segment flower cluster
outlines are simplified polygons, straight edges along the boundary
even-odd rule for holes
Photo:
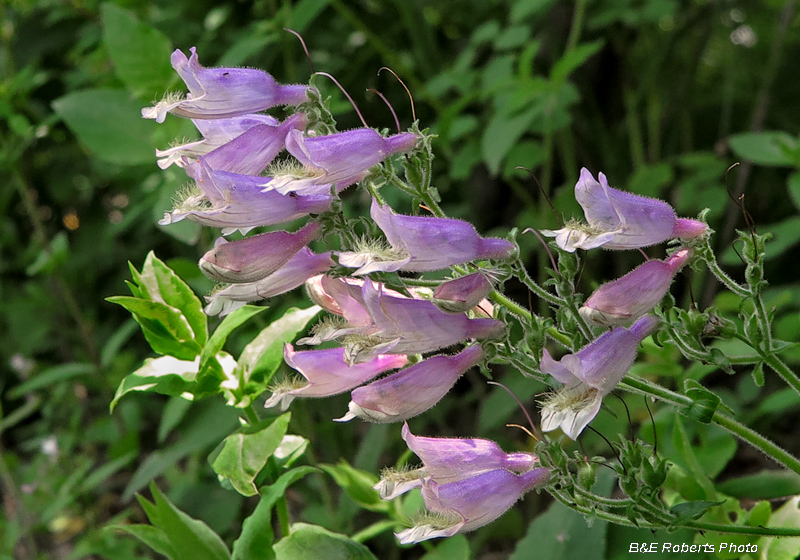
[[[264,406],[287,408],[294,398],[321,398],[350,391],[348,410],[338,421],[403,422],[435,406],[469,368],[486,365],[490,355],[481,341],[506,339],[507,330],[486,300],[495,282],[484,261],[502,261],[517,257],[517,246],[509,240],[481,237],[472,225],[459,219],[398,214],[377,195],[376,177],[398,179],[388,158],[396,154],[419,154],[428,140],[417,128],[389,136],[367,127],[331,134],[315,112],[324,111],[316,91],[306,86],[278,84],[267,72],[250,69],[201,67],[194,47],[189,58],[175,50],[171,63],[190,91],[184,96],[172,95],[141,113],[162,123],[168,113],[192,119],[203,139],[157,151],[161,168],[174,164],[184,169],[193,184],[160,223],[169,224],[185,219],[221,229],[221,236],[199,261],[201,272],[222,285],[207,298],[206,313],[224,315],[249,302],[269,298],[305,285],[310,298],[329,313],[298,345],[339,344],[333,348],[298,350],[289,343],[284,348],[284,361],[303,378],[274,387]],[[529,490],[545,486],[551,474],[531,452],[506,453],[489,440],[417,437],[404,423],[401,436],[424,465],[404,472],[386,471],[377,488],[385,500],[419,487],[429,514],[397,537],[407,543],[473,530],[499,517]],[[546,349],[539,360],[541,372],[564,385],[543,403],[542,428],[546,433],[559,427],[574,440],[596,415],[604,398],[627,373],[641,341],[658,330],[658,319],[647,313],[666,295],[673,278],[692,255],[683,247],[663,261],[649,261],[620,279],[601,286],[580,309],[580,319],[612,328],[578,351],[555,360]],[[643,247],[674,238],[694,238],[707,231],[704,223],[678,217],[666,203],[614,190],[601,173],[598,181],[584,168],[575,195],[585,211],[587,224],[572,223],[559,231],[546,231],[565,252],[591,248],[626,249]],[[360,182],[369,188],[372,238],[356,241],[345,217],[337,213],[344,189]],[[403,283],[408,274],[450,269],[451,277],[426,293]],[[343,248],[314,253],[308,245],[331,234],[338,235]],[[270,230],[249,234],[254,230],[309,217],[297,231]],[[262,112],[277,106],[294,106],[294,112],[281,121]],[[420,200],[428,187],[417,187]]]

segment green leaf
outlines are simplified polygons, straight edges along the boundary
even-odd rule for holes
[[[775,499],[786,496],[800,494],[800,475],[789,471],[781,470],[762,470],[760,472],[729,479],[717,485],[718,490],[723,493],[737,498],[760,499]]]
[[[199,355],[203,348],[194,339],[195,334],[185,316],[177,309],[163,303],[127,296],[112,296],[105,300],[120,305],[132,313],[151,347],[156,353],[173,356],[183,360],[190,360]]]
[[[178,554],[163,530],[151,525],[136,524],[132,525],[111,525],[106,528],[110,529],[123,531],[135,537],[158,553],[164,555],[170,560],[179,560]]]
[[[210,362],[222,348],[231,332],[240,326],[252,317],[266,310],[266,307],[250,306],[246,305],[227,315],[214,331],[202,351],[199,370],[201,378],[205,375],[205,371]]]
[[[140,96],[151,98],[162,93],[174,78],[175,74],[170,62],[170,56],[173,50],[170,40],[159,31],[141,22],[130,12],[110,2],[106,2],[101,7],[101,18],[103,29],[103,40],[112,59],[118,75],[128,88]]]
[[[719,397],[706,389],[694,380],[689,379],[685,381],[686,388],[685,393],[692,401],[691,405],[687,408],[685,412],[687,416],[705,424],[710,423],[715,413],[721,402]]]
[[[205,345],[208,337],[207,317],[203,311],[202,303],[189,286],[170,268],[162,261],[155,256],[154,252],[150,251],[146,258],[141,272],[135,279],[140,288],[145,290],[151,300],[164,303],[178,310],[184,315],[192,330],[199,345]]]
[[[260,489],[261,495],[260,501],[251,515],[244,521],[241,534],[233,544],[232,560],[251,560],[255,558],[262,560],[271,560],[275,557],[272,547],[274,537],[271,527],[271,511],[278,499],[284,495],[287,488],[296,481],[308,474],[314,472],[318,472],[318,469],[307,466],[302,466],[291,470],[281,475],[274,484]]]
[[[240,385],[238,389],[233,391],[237,399],[234,406],[241,407],[249,406],[255,398],[264,392],[270,384],[275,373],[283,362],[283,348],[285,344],[294,340],[300,332],[304,331],[309,323],[322,309],[318,306],[312,306],[305,309],[291,308],[281,317],[262,330],[244,349],[238,361],[233,377],[239,380]]]
[[[34,375],[28,380],[8,391],[7,396],[10,399],[18,399],[33,391],[44,388],[50,388],[57,383],[65,381],[94,372],[96,367],[89,363],[68,363],[48,368]]]
[[[716,502],[710,501],[695,501],[680,503],[673,506],[669,509],[672,513],[678,516],[675,522],[676,525],[680,525],[692,520],[697,519],[703,515],[708,510],[713,507],[723,504],[725,500]]]
[[[748,132],[734,135],[729,138],[729,144],[736,155],[745,159],[749,160],[758,165],[771,166],[791,166],[797,164],[796,157],[792,158],[792,152],[797,151],[797,139],[782,131],[769,131],[753,133]]]
[[[52,102],[53,108],[77,137],[96,157],[109,162],[123,165],[142,164],[152,164],[154,157],[150,137],[153,131],[152,124],[142,119],[140,103],[130,98],[129,94],[121,90],[103,89],[93,89],[70,93]]]
[[[690,473],[694,479],[702,488],[707,499],[712,499],[716,496],[716,492],[711,481],[699,462],[692,448],[691,443],[685,429],[680,415],[676,412],[674,418],[674,422],[675,428],[673,434],[673,443],[688,467]]]
[[[280,540],[274,547],[277,560],[378,560],[367,547],[350,539],[346,536],[334,533],[318,526],[301,523],[297,523],[292,526],[292,530],[290,535]]]
[[[590,526],[582,515],[567,508],[557,502],[552,504],[545,513],[540,515],[531,523],[525,536],[517,542],[515,550],[508,560],[529,560],[534,557],[538,560],[555,560],[579,558],[583,560],[603,560],[606,547],[606,522],[595,518]],[[536,550],[535,557],[531,552]]]
[[[532,107],[520,114],[511,117],[503,115],[497,115],[490,120],[484,132],[482,139],[482,154],[487,166],[494,176],[500,171],[502,162],[511,149],[529,128],[532,121],[542,112],[543,108],[539,105],[533,105]]]
[[[765,552],[762,557],[771,560],[796,560],[800,554],[800,538],[793,537],[791,538],[766,538],[762,540],[763,545],[758,549]],[[796,496],[785,503],[774,512],[770,518],[770,526],[779,527],[791,527],[795,528],[800,526],[800,497]]]
[[[461,534],[445,539],[437,545],[435,549],[425,554],[420,560],[470,560],[471,554],[469,542],[465,536]]]
[[[237,491],[246,496],[252,496],[258,493],[254,481],[266,464],[269,458],[279,446],[288,428],[291,413],[286,413],[274,419],[269,419],[243,428],[226,438],[222,449],[212,464],[213,469],[221,479],[227,478]]]
[[[575,70],[601,49],[604,44],[604,40],[599,39],[590,43],[583,44],[568,52],[554,64],[550,74],[550,80],[556,83],[562,82]]]
[[[220,399],[208,400],[195,403],[184,422],[179,427],[181,438],[167,447],[151,453],[142,463],[130,479],[123,493],[123,500],[128,500],[137,492],[144,488],[148,483],[189,454],[214,445],[222,441],[239,422],[239,417],[234,410],[226,406]]]
[[[791,199],[794,204],[796,209],[800,210],[800,172],[796,172],[791,174],[787,180],[787,186]]]
[[[155,484],[151,482],[150,489],[154,499],[154,508],[149,508],[148,517],[153,525],[163,530],[177,554],[176,558],[183,560],[230,560],[230,554],[221,538],[215,533],[203,522],[192,518],[177,508],[160,491]]]
[[[776,224],[772,224],[761,226],[759,223],[759,231],[769,231],[773,236],[769,243],[766,244],[765,249],[764,260],[768,261],[781,255],[793,246],[800,242],[800,217],[792,216]],[[740,265],[742,262],[732,246],[724,251],[720,260],[722,264],[731,265]]]
[[[303,33],[307,26],[315,20],[323,10],[327,7],[331,0],[301,0],[296,2],[291,12],[289,28],[299,33]]]
[[[391,509],[389,501],[381,500],[378,491],[372,488],[380,480],[374,474],[354,468],[343,459],[336,465],[324,464],[318,466],[334,479],[337,485],[343,489],[347,495],[363,508],[373,511],[387,512]]]

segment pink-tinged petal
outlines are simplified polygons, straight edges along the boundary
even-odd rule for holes
[[[571,223],[559,230],[541,230],[542,234],[556,238],[557,245],[567,251],[573,252],[578,248],[589,249],[601,246],[607,249],[623,250],[645,247],[677,237],[690,238],[705,234],[709,229],[700,221],[677,218],[674,210],[665,202],[611,188],[604,173],[600,173],[597,181],[585,167],[575,187],[576,200],[582,206],[588,225]]]
[[[535,488],[543,487],[550,478],[550,469],[538,468],[521,475],[517,475],[506,470],[495,470],[459,481],[441,485],[434,480],[423,481],[422,494],[427,510],[453,519],[453,525],[449,527],[435,527],[431,525],[421,525],[397,534],[401,543],[407,544],[433,538],[450,536],[479,528],[497,519],[509,509],[526,493]]]
[[[262,300],[288,292],[304,284],[309,277],[316,275],[327,270],[334,265],[329,252],[315,255],[308,247],[304,247],[292,257],[279,269],[265,278],[253,283],[233,284],[210,295],[205,298],[208,303],[205,309],[205,313],[211,316],[215,315],[224,316],[247,303]]]
[[[681,249],[664,261],[652,260],[644,263],[621,278],[603,285],[594,292],[579,311],[584,318],[597,324],[607,326],[617,326],[627,324],[646,314],[661,301],[669,289],[675,274],[685,265],[689,258],[689,249]]]
[[[316,222],[307,225],[295,233],[280,231],[267,233],[232,242],[228,242],[220,238],[214,248],[201,257],[199,265],[202,272],[213,280],[232,284],[255,282],[275,272],[286,263],[289,259],[318,235],[320,227]]]
[[[371,209],[371,216],[384,233],[393,250],[411,258],[398,269],[418,272],[438,270],[454,265],[481,259],[501,259],[508,258],[514,250],[514,245],[506,240],[495,238],[481,238],[471,224],[460,220],[445,218],[411,216],[395,214],[388,205],[382,207],[374,198]]]
[[[295,397],[308,397],[317,398],[331,396],[348,391],[372,379],[381,373],[404,366],[408,361],[405,356],[393,355],[380,355],[368,362],[350,365],[344,360],[344,348],[305,351],[298,352],[288,343],[284,347],[284,359],[289,366],[299,372],[308,382],[306,386],[283,391],[276,391],[265,404],[265,408],[280,404],[284,410]]]
[[[306,126],[306,118],[304,114],[300,113],[291,116],[276,126],[262,124],[254,126],[234,139],[208,153],[205,157],[207,164],[214,170],[244,175],[256,176],[263,172],[279,153],[284,149],[286,136],[290,130],[301,129]],[[260,182],[264,183],[264,178],[260,176]]]
[[[156,150],[156,156],[162,158],[158,162],[159,167],[165,169],[174,163],[181,167],[185,166],[184,158],[195,158],[205,155],[231,141],[256,126],[261,125],[272,127],[278,127],[281,123],[273,117],[261,114],[251,114],[235,117],[219,119],[192,119],[204,139],[172,147],[166,150]]]
[[[565,385],[544,401],[542,411],[542,431],[550,431],[559,427],[574,440],[598,412],[602,398],[612,390],[627,373],[634,361],[641,341],[658,329],[659,319],[651,314],[641,318],[629,328],[619,327],[605,333],[576,353],[566,355],[558,361],[553,360],[545,349],[541,365],[542,372],[550,374]]]
[[[411,150],[419,139],[416,135],[408,133],[399,134],[388,138],[383,137],[376,131],[366,127],[324,136],[308,137],[299,131],[291,131],[286,138],[286,150],[303,165],[305,172],[302,176],[275,177],[264,186],[282,193],[295,192],[315,192],[321,186],[329,191],[332,184],[336,186],[336,192],[364,178],[370,169],[390,155]]]
[[[478,305],[491,291],[492,285],[482,272],[479,272],[444,282],[437,287],[433,294],[433,301],[442,310],[452,313],[464,312]]]
[[[318,214],[326,211],[334,199],[328,195],[282,195],[274,191],[264,192],[260,185],[262,177],[237,174],[212,169],[205,157],[201,157],[197,162],[186,165],[187,173],[193,178],[201,192],[188,197],[178,204],[176,208],[159,221],[162,226],[177,222],[185,218],[207,226],[223,228],[223,236],[238,230],[246,231],[254,227],[277,224],[289,221],[311,214]]]
[[[354,390],[351,394],[351,401],[348,414],[340,420],[344,421],[357,417],[373,422],[384,423],[399,422],[418,415],[434,406],[452,387],[458,378],[470,368],[478,364],[485,356],[480,346],[476,345],[467,348],[455,356],[436,356],[362,387]]]
[[[529,453],[506,453],[493,441],[480,439],[439,438],[414,436],[405,423],[402,429],[402,436],[409,449],[421,459],[428,475],[440,484],[445,484],[497,469],[504,469],[522,473],[531,470],[539,463],[536,455]]]
[[[142,110],[142,116],[163,122],[167,112],[192,119],[215,118],[225,118],[262,111],[274,106],[285,105],[297,105],[307,100],[307,87],[300,85],[280,85],[267,73],[259,70],[243,68],[204,68],[199,63],[196,49],[192,46],[190,59],[180,50],[174,51],[171,57],[172,65],[190,90],[184,99],[168,98],[151,107]]]
[[[431,301],[394,297],[386,294],[368,279],[364,284],[362,294],[364,305],[380,335],[387,339],[400,339],[391,352],[408,354],[429,352],[450,346],[469,338],[480,339],[488,339],[500,337],[504,329],[504,323],[493,319],[470,319],[462,314],[451,314],[441,311]]]

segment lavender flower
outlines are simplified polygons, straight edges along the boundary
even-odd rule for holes
[[[264,125],[277,128],[281,122],[272,116],[260,114],[249,114],[241,116],[222,119],[191,119],[204,139],[172,147],[166,150],[156,150],[156,156],[160,158],[158,164],[160,168],[165,169],[173,164],[183,167],[188,161],[184,162],[184,158],[195,158],[204,155],[229,142],[257,125]]]
[[[443,311],[454,313],[467,311],[478,305],[491,291],[492,285],[482,271],[444,282],[437,287],[433,294],[433,302]]]
[[[296,130],[290,132],[286,139],[286,150],[298,160],[302,168],[286,170],[264,184],[267,189],[274,189],[281,193],[296,192],[305,194],[328,193],[333,185],[338,192],[364,178],[370,169],[390,155],[411,150],[419,139],[415,134],[404,133],[385,138],[376,131],[368,128],[361,128],[324,136],[308,137]]]
[[[438,270],[469,261],[492,258],[499,259],[508,258],[514,249],[514,245],[506,240],[480,237],[472,225],[460,220],[444,218],[411,216],[395,214],[388,205],[383,207],[373,198],[370,214],[372,218],[384,233],[391,247],[388,251],[380,251],[373,248],[357,252],[344,252],[340,254],[340,265],[359,269],[354,273],[361,275],[379,271],[392,271],[401,270],[419,272]]]
[[[329,269],[333,264],[330,252],[315,254],[307,247],[303,247],[280,268],[268,276],[256,282],[233,284],[218,290],[205,298],[208,304],[205,308],[205,313],[211,316],[216,315],[223,316],[232,312],[247,303],[262,300],[288,292],[304,284],[309,277],[316,275]]]
[[[660,302],[669,289],[675,274],[688,262],[690,253],[688,249],[681,249],[664,261],[652,260],[644,263],[624,276],[599,287],[578,311],[583,317],[599,325],[614,326],[628,324],[647,313]]]
[[[211,169],[246,175],[259,175],[285,147],[285,140],[289,131],[304,128],[306,124],[305,114],[299,113],[291,116],[281,123],[276,125],[260,124],[252,127],[234,139],[210,152],[204,157]],[[259,179],[263,182],[263,177]]]
[[[291,401],[296,397],[327,397],[348,391],[370,380],[381,373],[404,366],[408,361],[405,355],[380,355],[367,362],[351,365],[344,360],[344,348],[296,352],[290,344],[285,344],[284,349],[284,359],[289,366],[296,370],[309,382],[299,387],[295,386],[281,387],[274,391],[272,396],[263,405],[268,408],[280,404],[282,410],[286,409]]]
[[[493,319],[470,319],[462,314],[449,314],[439,310],[431,301],[388,295],[383,290],[383,286],[374,284],[371,280],[366,280],[359,293],[343,282],[330,284],[331,288],[325,290],[334,298],[347,323],[343,325],[325,325],[311,337],[300,340],[300,344],[318,344],[324,341],[344,337],[348,360],[357,362],[367,360],[381,353],[405,354],[424,353],[447,347],[469,338],[481,339],[499,337],[503,331],[503,323]]]
[[[307,100],[305,85],[280,85],[267,73],[260,70],[241,68],[204,68],[199,64],[196,48],[192,46],[190,59],[180,50],[174,51],[171,57],[171,63],[189,89],[189,93],[184,97],[169,96],[152,107],[142,109],[142,116],[160,123],[164,121],[167,112],[190,118],[223,118],[259,112],[275,106],[284,105],[297,105]]]
[[[212,280],[234,284],[255,282],[272,274],[288,262],[291,257],[318,235],[320,227],[318,223],[310,223],[295,233],[279,231],[257,235],[229,243],[223,238],[218,239],[214,248],[201,257],[199,264],[201,271]]]
[[[231,173],[212,169],[205,157],[201,157],[198,162],[190,164],[186,168],[189,175],[194,178],[197,189],[185,193],[172,212],[166,214],[159,224],[167,225],[187,218],[207,226],[223,228],[223,236],[238,230],[245,232],[254,227],[283,223],[310,214],[324,213],[329,207],[333,199],[330,195],[282,195],[274,191],[264,192],[260,185],[261,177]]]
[[[503,469],[521,473],[528,472],[539,463],[537,456],[526,452],[506,453],[493,441],[481,439],[437,438],[414,436],[405,422],[402,431],[402,436],[410,450],[422,460],[423,464],[421,468],[409,471],[383,470],[381,481],[373,487],[379,491],[382,499],[391,499],[414,488],[421,486],[424,478],[434,479],[439,485],[454,482],[497,469]]]
[[[433,538],[446,537],[476,529],[497,519],[527,492],[535,488],[543,487],[551,476],[548,468],[538,468],[519,475],[503,469],[494,470],[451,483],[441,484],[431,479],[423,481],[422,495],[426,508],[433,514],[419,520],[415,526],[396,534],[402,544],[419,542]]]
[[[604,173],[599,173],[599,183],[587,169],[583,168],[575,189],[576,199],[583,208],[588,224],[573,222],[559,230],[541,230],[543,235],[555,237],[558,247],[573,253],[577,248],[590,249],[602,246],[607,249],[635,249],[659,243],[671,238],[695,238],[707,232],[708,228],[704,223],[692,219],[677,218],[673,209],[666,202],[617,190],[610,187]]]
[[[356,389],[352,392],[347,414],[336,421],[345,422],[357,417],[374,423],[389,423],[402,421],[420,414],[434,406],[448,392],[463,373],[483,360],[485,354],[479,345],[474,345],[453,356],[442,355],[433,357],[367,385]]]
[[[625,375],[633,363],[642,340],[657,330],[659,319],[651,314],[641,318],[629,328],[618,327],[602,335],[576,353],[566,355],[556,362],[545,348],[540,365],[541,371],[552,376],[565,386],[551,395],[549,399],[542,403],[542,430],[548,432],[560,427],[567,436],[575,440],[599,411],[603,397],[610,392]]]

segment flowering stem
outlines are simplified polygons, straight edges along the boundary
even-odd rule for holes
[[[243,408],[244,413],[248,422],[252,425],[258,423],[259,419],[252,406],[253,405],[249,405]]]
[[[391,520],[385,520],[374,523],[362,530],[352,536],[351,539],[357,542],[362,543],[391,529],[398,523],[396,521],[389,519]]]
[[[549,292],[543,288],[531,278],[519,257],[513,265],[513,266],[517,273],[517,278],[537,296],[553,305],[560,306],[566,305],[566,300],[556,295]]]
[[[800,461],[795,457],[762,435],[725,415],[715,411],[711,421],[762,452],[766,455],[795,473],[800,474]],[[693,402],[690,398],[679,394],[653,383],[640,378],[635,378],[628,376],[620,382],[619,386],[628,391],[656,398],[682,408],[688,408]]]
[[[765,354],[762,355],[763,362],[767,365],[780,376],[782,380],[799,394],[800,394],[800,380],[796,374],[779,358],[774,353]]]
[[[712,250],[706,240],[706,244],[700,252],[700,256],[705,262],[708,268],[716,278],[728,288],[732,292],[741,297],[749,297],[752,295],[748,289],[744,287],[734,280],[725,272],[721,269]]]

